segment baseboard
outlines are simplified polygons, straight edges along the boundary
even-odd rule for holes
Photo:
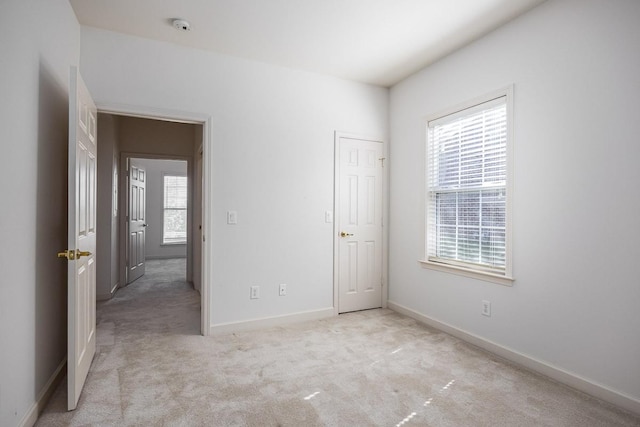
[[[39,416],[44,409],[51,396],[65,376],[66,372],[66,356],[64,359],[54,372],[38,395],[36,400],[27,412],[18,426],[23,427],[32,427],[36,422]]]
[[[296,313],[279,316],[265,318],[255,319],[244,321],[215,324],[211,325],[209,333],[211,335],[241,331],[253,330],[302,322],[302,321],[317,320],[334,316],[334,311],[333,307],[323,309]]]
[[[148,255],[144,258],[147,260],[155,260],[174,259],[183,259],[188,257],[185,255]]]
[[[388,301],[388,308],[399,313],[442,331],[506,359],[529,370],[533,371],[621,408],[640,415],[640,400],[587,379],[558,367],[521,353],[458,328],[437,320],[394,302]]]
[[[109,293],[105,293],[97,294],[96,297],[97,301],[106,301],[112,299],[115,294],[115,293],[119,287],[119,283],[117,282],[112,288]]]

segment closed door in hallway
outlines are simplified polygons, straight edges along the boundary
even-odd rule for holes
[[[145,274],[146,245],[146,228],[148,225],[146,222],[146,172],[144,168],[137,164],[132,158],[129,162],[128,179],[129,184],[128,213],[128,225],[127,274],[127,283],[131,283]]]

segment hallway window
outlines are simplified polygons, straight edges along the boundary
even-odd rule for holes
[[[163,175],[163,197],[164,201],[163,220],[163,244],[185,244],[187,235],[187,176],[167,175]]]

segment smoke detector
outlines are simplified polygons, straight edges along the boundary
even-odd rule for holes
[[[191,30],[191,27],[189,22],[185,20],[181,19],[174,19],[172,22],[173,27],[180,31],[182,31],[186,32]]]

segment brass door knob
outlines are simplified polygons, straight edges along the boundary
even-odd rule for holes
[[[340,234],[341,237],[345,237],[352,236],[355,234],[349,233],[342,231]]]
[[[59,252],[57,255],[58,258],[65,258],[68,260],[74,260],[75,258],[75,251],[71,250],[66,250],[62,252]]]
[[[76,250],[76,259],[78,259],[82,257],[83,256],[91,256],[92,254],[92,253],[88,251],[84,251]]]

